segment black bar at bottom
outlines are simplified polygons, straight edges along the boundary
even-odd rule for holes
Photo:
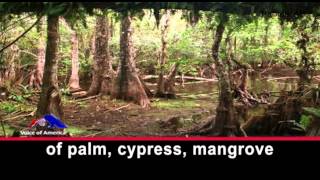
[[[100,160],[104,161],[121,160],[126,160],[130,161],[137,160],[141,161],[146,160],[225,160],[233,161],[242,160],[300,160],[307,161],[320,159],[320,141],[314,141],[265,141],[261,142],[257,141],[171,141],[84,141],[0,141],[0,156],[8,158],[14,157],[15,159],[24,160],[66,160],[70,161],[77,160]]]

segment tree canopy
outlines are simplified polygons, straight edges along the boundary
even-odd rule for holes
[[[226,13],[247,14],[256,13],[260,14],[277,13],[281,13],[289,15],[310,14],[320,14],[319,10],[320,4],[316,2],[54,2],[56,3],[48,2],[0,2],[0,10],[5,13],[13,13],[34,12],[52,14],[59,14],[59,15],[73,11],[73,10],[84,9],[88,12],[92,12],[93,9],[112,9],[118,11],[122,11],[146,9],[183,9],[197,11],[201,10],[206,11],[218,11]]]

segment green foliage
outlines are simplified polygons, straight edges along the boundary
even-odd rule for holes
[[[85,102],[80,102],[82,101],[78,102],[77,101],[77,105],[81,108],[87,108],[89,105]]]
[[[320,118],[320,109],[318,108],[308,107],[304,107],[303,109],[307,114],[312,115],[318,118]]]
[[[60,48],[58,52],[62,54],[60,61],[59,65],[58,74],[60,76],[64,76],[68,75],[69,71],[71,68],[71,30],[65,25],[60,25],[59,28],[60,41],[59,48]]]
[[[61,88],[60,91],[62,95],[71,95],[71,93],[69,89],[70,88],[65,87],[63,88]]]
[[[73,137],[74,134],[75,136],[78,135],[82,135],[86,133],[87,131],[83,129],[76,127],[70,126],[66,129],[66,133],[70,133]]]
[[[0,105],[0,110],[3,111],[8,114],[16,111],[17,109],[17,108],[16,104],[14,104],[10,102],[1,102]]]
[[[302,115],[300,120],[300,124],[305,128],[307,128],[310,123],[312,118],[311,117],[306,115]]]
[[[25,100],[25,99],[22,95],[12,94],[9,96],[9,99],[19,102],[24,102]]]
[[[137,64],[138,66],[147,67],[153,66],[157,64],[157,59],[158,61],[161,40],[160,36],[160,32],[156,27],[155,22],[155,18],[152,16],[150,11],[146,11],[144,16],[142,17],[144,18],[135,18],[134,21],[133,26],[134,28],[133,41],[136,51],[137,59],[136,57]],[[112,46],[115,47],[116,53],[120,51],[119,46],[119,42],[117,39],[115,42],[114,40]],[[118,40],[118,35],[117,38]]]
[[[12,100],[10,101],[6,101],[0,102],[0,111],[2,111],[8,114],[15,112],[31,112],[35,111],[36,106],[30,105],[30,102],[26,101],[20,102],[12,101]]]
[[[208,19],[204,18],[199,20],[197,24],[193,27],[188,26],[179,33],[174,33],[169,34],[169,43],[168,47],[169,57],[169,64],[167,65],[167,69],[172,66],[173,63],[177,62],[180,64],[179,71],[185,74],[196,75],[197,73],[197,69],[203,64],[205,64],[211,61],[211,52],[210,50],[212,42],[212,33],[208,33],[208,26],[207,28]]]
[[[32,95],[33,97],[33,93],[32,90],[27,88],[27,86],[23,86],[21,85],[19,89],[17,89],[11,90],[10,94],[8,98],[10,100],[20,103],[25,103],[27,98],[31,97]]]
[[[189,108],[200,107],[200,104],[197,104],[195,101],[191,100],[184,100],[178,99],[176,100],[159,101],[154,102],[152,105],[154,107],[163,109],[167,109],[182,108]]]
[[[235,53],[238,55],[240,61],[245,62],[261,62],[264,60],[274,60],[273,52],[274,48],[268,45],[273,43],[271,42],[276,42],[279,38],[279,33],[278,28],[274,28],[274,26],[277,26],[277,18],[275,17],[269,19],[267,24],[264,18],[255,17],[250,17],[252,18],[246,21],[241,19],[240,21],[241,26],[235,27],[234,35],[237,39],[237,45],[238,47]],[[269,30],[267,35],[266,28]],[[265,41],[266,37],[268,40],[268,42]],[[237,21],[237,19],[234,20]]]
[[[4,124],[4,129],[6,136],[11,136],[13,133],[15,129],[11,127],[6,124]],[[4,136],[4,134],[2,126],[0,126],[0,136]]]
[[[295,44],[299,40],[302,30],[310,35],[310,41],[307,46],[309,55],[318,65],[320,56],[319,45],[320,35],[318,25],[319,20],[312,15],[298,16],[291,19],[278,14],[258,16],[260,14],[244,15],[228,14],[226,27],[219,54],[221,59],[226,59],[227,51],[225,40],[228,34],[231,38],[235,58],[241,62],[260,65],[264,62],[285,63],[297,67],[301,58],[301,51]],[[168,35],[168,60],[165,66],[166,74],[174,63],[180,63],[179,72],[188,75],[196,75],[203,65],[212,63],[211,51],[215,29],[223,15],[214,11],[208,12],[199,11],[186,3],[186,7],[191,8],[193,11],[179,10],[171,12]],[[119,55],[120,27],[119,18],[121,13],[110,10],[103,11],[97,10],[90,12],[82,7],[80,3],[72,3],[72,7],[79,7],[77,11],[70,9],[71,3],[44,3],[48,14],[55,14],[63,11],[62,15],[71,26],[71,29],[65,24],[60,22],[59,29],[59,66],[58,70],[59,82],[63,86],[67,85],[71,70],[71,30],[75,30],[78,34],[79,44],[80,80],[88,80],[91,76],[93,56],[91,46],[95,28],[95,16],[89,15],[105,15],[112,20],[112,36],[109,45],[114,67],[118,65]],[[161,29],[156,27],[155,9],[131,12],[133,16],[133,40],[136,56],[136,63],[142,74],[158,74],[161,45]],[[15,60],[17,69],[30,72],[34,68],[37,61],[37,46],[39,42],[39,32],[34,28],[16,43],[20,50],[20,54]],[[36,20],[37,15],[24,13],[19,15],[11,15],[1,16],[0,29],[4,33],[0,35],[0,47],[16,38],[20,34]],[[0,59],[0,67],[7,67],[9,58],[12,53],[9,49]],[[190,22],[195,15],[200,18],[191,27]],[[24,99],[14,94],[11,99],[18,101]],[[274,4],[275,8],[281,11],[282,4]],[[234,3],[234,9],[244,3]],[[170,3],[170,6],[182,6],[177,3]],[[215,5],[219,9],[221,4],[219,3]],[[22,83],[27,84],[28,78]],[[45,29],[44,34],[48,34]],[[159,16],[161,18],[161,10]]]

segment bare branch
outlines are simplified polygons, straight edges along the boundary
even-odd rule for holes
[[[15,43],[27,33],[37,24],[38,24],[38,23],[42,17],[43,16],[40,16],[35,23],[30,26],[26,31],[19,36],[13,41],[7,45],[3,47],[0,51],[1,54],[5,49],[6,49]]]

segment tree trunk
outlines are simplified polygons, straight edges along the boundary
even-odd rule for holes
[[[17,83],[16,78],[17,77],[16,72],[16,64],[15,60],[20,56],[20,50],[18,46],[14,44],[8,48],[8,51],[1,54],[3,60],[0,64],[0,87],[6,86],[5,87],[9,86],[9,87]]]
[[[231,31],[229,29],[229,32],[225,41],[226,41],[227,47],[227,64],[229,67],[228,71],[229,73],[229,80],[231,85],[231,89],[234,91],[233,97],[238,97],[246,106],[250,106],[254,105],[251,103],[257,103],[262,102],[260,99],[254,98],[250,92],[248,92],[248,75],[250,66],[247,64],[237,61],[232,50],[232,44],[230,35]],[[232,62],[237,66],[233,69],[240,69],[237,71],[241,73],[241,74],[239,78],[235,76],[239,76],[240,75],[230,73],[232,69],[231,66]]]
[[[301,50],[302,50],[301,59],[299,66],[299,69],[296,71],[299,77],[298,87],[298,91],[302,92],[303,91],[304,91],[306,85],[310,85],[311,83],[314,70],[314,63],[310,62],[312,60],[309,55],[309,53],[307,50],[307,44],[310,40],[309,41],[309,37],[306,32],[301,32],[301,38],[297,43],[298,48]]]
[[[104,55],[100,58],[104,58],[103,71],[102,82],[100,91],[102,94],[106,94],[110,95],[113,87],[114,81],[116,74],[113,69],[112,64],[112,58],[110,54],[109,43],[110,38],[111,40],[111,32],[112,34],[109,24],[109,19],[107,18],[105,18],[106,30],[106,38],[104,47],[100,52]]]
[[[125,16],[123,15],[121,19],[120,44],[120,65],[119,63],[117,78],[115,82],[115,85],[112,92],[112,97],[114,98],[128,100],[132,100],[139,104],[145,108],[150,106],[150,102],[146,92],[142,83],[136,71],[134,63],[134,54],[132,40],[132,35],[131,18],[129,15]]]
[[[40,89],[41,85],[42,85],[45,61],[46,46],[45,41],[45,35],[44,22],[44,18],[43,18],[39,21],[38,28],[39,39],[38,42],[38,50],[37,55],[38,59],[37,63],[36,68],[31,75],[29,83],[30,88],[31,87],[36,87],[34,88]]]
[[[90,41],[88,50],[86,54],[87,59],[90,59],[93,55],[94,57],[95,51],[95,36],[96,38],[95,33],[96,35],[95,30],[90,37]]]
[[[221,41],[225,28],[225,24],[228,18],[224,13],[221,18],[221,21],[218,26],[216,30],[214,42],[212,48],[212,55],[214,62],[216,66],[219,83],[219,102],[218,106],[216,110],[217,111],[211,134],[218,136],[234,136],[240,134],[240,125],[237,121],[235,117],[235,111],[233,103],[233,98],[231,89],[230,82],[227,69],[219,58],[219,54],[218,56]]]
[[[174,88],[175,82],[175,77],[177,73],[179,64],[177,63],[175,63],[172,67],[169,74],[168,74],[167,78],[165,78],[164,88],[166,96],[169,97],[175,98],[175,92]]]
[[[61,98],[59,93],[58,84],[57,74],[58,60],[58,46],[59,34],[58,30],[59,22],[59,17],[57,16],[49,15],[47,19],[47,45],[46,50],[44,72],[42,88],[40,99],[38,103],[37,110],[36,114],[38,117],[46,114],[51,113],[60,118],[63,116],[63,113],[61,105]]]
[[[4,78],[7,83],[8,81],[10,85],[13,85],[14,82],[16,77],[16,65],[15,60],[18,56],[19,58],[19,47],[16,45],[12,45],[10,48],[11,53],[8,53],[8,57],[7,66],[4,73]]]
[[[244,92],[249,92],[247,91],[248,87],[247,88],[248,84],[247,86],[248,83],[248,69],[246,68],[244,68],[241,76],[240,82],[239,89]]]
[[[237,39],[235,35],[234,39],[233,44],[234,49],[233,47],[234,54],[234,58],[237,58]]]
[[[166,11],[162,18],[163,22],[161,26],[161,40],[162,44],[160,58],[160,71],[159,76],[157,89],[156,96],[159,97],[163,97],[165,94],[165,89],[164,70],[164,66],[168,58],[167,49],[167,43],[168,45],[167,39],[169,23],[169,11]]]
[[[93,73],[92,82],[87,94],[88,95],[95,95],[100,93],[100,92],[104,94],[110,94],[112,81],[114,78],[113,72],[111,64],[111,60],[109,50],[108,44],[109,34],[108,18],[104,16],[98,16],[96,22],[96,32],[95,41],[94,56]]]
[[[269,19],[267,17],[265,20],[266,27],[265,25],[265,29],[264,42],[265,47],[266,46],[267,46],[269,42],[268,40],[269,32],[270,23],[271,23]]]
[[[69,87],[71,91],[76,90],[77,90],[81,89],[79,83],[79,59],[78,38],[77,32],[73,29],[71,28],[72,31],[71,36],[71,47],[72,45],[71,60],[72,64],[71,75],[69,81]]]
[[[115,22],[114,22],[113,18],[110,18],[110,25],[109,32],[109,36],[111,39],[114,35],[115,30],[114,27]]]
[[[269,28],[271,23],[269,19],[268,18],[267,16],[265,19],[265,24],[266,24],[265,28],[265,32],[263,42],[264,46],[267,47],[269,43],[269,38],[268,40],[269,32]],[[268,54],[266,50],[264,50],[263,53],[262,61],[261,66],[261,68],[265,69],[269,63],[270,59],[269,60]]]

